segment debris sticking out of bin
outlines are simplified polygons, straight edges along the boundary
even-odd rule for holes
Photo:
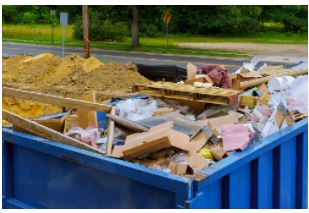
[[[255,60],[250,63],[246,64],[234,74],[229,73],[222,65],[206,65],[199,68],[192,64],[188,64],[188,79],[177,83],[167,82],[140,82],[132,86],[132,92],[118,100],[111,103],[112,107],[97,102],[98,91],[85,97],[80,97],[88,102],[67,100],[42,94],[28,95],[26,98],[47,97],[35,100],[47,103],[55,103],[66,106],[70,109],[64,117],[54,120],[39,121],[35,120],[30,122],[33,126],[40,125],[49,135],[51,131],[59,138],[61,142],[103,154],[108,157],[113,157],[172,174],[189,178],[205,177],[203,169],[223,161],[235,152],[240,152],[259,141],[262,137],[266,137],[307,117],[308,111],[308,83],[307,70],[286,68],[282,66],[264,66],[260,69],[255,69],[257,61]],[[95,61],[82,64],[90,69],[85,70],[87,81],[92,78],[90,74],[102,66]],[[108,126],[98,126],[95,110],[103,111],[107,114]],[[55,60],[50,54],[34,58],[24,58],[27,64],[35,63],[47,57],[51,60]],[[43,137],[42,135],[14,124],[14,129]],[[278,79],[291,79],[286,84]],[[100,86],[93,85],[93,89],[100,89]],[[4,93],[4,95],[11,97],[11,93]],[[281,77],[285,74],[289,77]],[[79,109],[81,102],[83,107]],[[73,61],[78,60],[73,57]]]

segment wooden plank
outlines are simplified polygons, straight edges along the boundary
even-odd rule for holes
[[[104,154],[101,151],[87,144],[81,142],[77,140],[54,130],[42,125],[16,114],[3,109],[2,110],[2,118],[13,124],[22,128],[29,132],[37,135],[43,138],[44,138],[64,144],[70,145],[79,148],[84,149],[95,152],[100,154]]]
[[[113,120],[109,119],[108,130],[108,138],[106,144],[107,142],[107,151],[106,149],[107,156],[110,156],[112,152],[113,138],[114,138],[115,122]],[[116,111],[116,107],[112,107],[110,114],[110,115],[114,116]]]
[[[270,79],[274,77],[287,76],[295,76],[304,75],[308,75],[308,70],[301,70],[297,71],[292,71],[282,74],[274,76],[269,76],[252,80],[251,80],[240,82],[240,89],[244,90],[244,89],[252,87],[257,86],[263,83],[267,83]]]
[[[15,89],[6,87],[3,87],[3,96],[13,97],[16,98],[30,100],[49,104],[53,104],[63,106],[80,109],[85,109],[89,110],[106,112],[110,112],[111,108],[112,107],[103,104],[95,103],[92,102],[75,99],[65,98],[57,96],[40,93],[32,92],[19,89]]]

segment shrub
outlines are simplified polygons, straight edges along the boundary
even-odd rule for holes
[[[89,35],[91,40],[98,41],[123,41],[125,37],[129,35],[129,30],[127,24],[123,22],[113,22],[109,20],[106,20],[102,21],[94,14],[90,14],[90,18]],[[80,17],[77,22],[74,24],[73,33],[74,38],[81,39],[83,38],[83,30],[82,21]]]
[[[149,37],[157,37],[163,34],[162,33],[162,32],[159,31],[157,26],[152,24],[148,24],[150,25],[146,25],[142,26],[141,32],[142,36]]]

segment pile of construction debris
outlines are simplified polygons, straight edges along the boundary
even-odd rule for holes
[[[308,115],[308,69],[304,64],[291,68],[285,68],[281,66],[263,66],[259,69],[255,69],[256,61],[244,65],[235,73],[231,74],[222,65],[205,65],[199,68],[188,63],[188,77],[187,81],[175,83],[167,82],[136,82],[132,87],[132,92],[128,98],[124,98],[109,105],[94,103],[96,99],[94,92],[90,93],[80,101],[68,98],[62,101],[64,106],[71,106],[66,115],[61,118],[42,121],[30,121],[14,114],[6,112],[4,117],[14,124],[15,129],[36,134],[29,126],[41,129],[39,136],[97,152],[107,156],[121,159],[162,171],[189,178],[194,178],[199,171],[214,164],[235,152],[244,150],[249,146],[278,131],[292,125]],[[49,95],[44,99],[45,94],[36,94],[9,88],[5,88],[3,94],[12,97],[22,97],[37,101],[43,99],[49,103],[61,103],[61,98]],[[96,111],[102,111],[107,112],[108,126],[99,125]],[[19,124],[23,122],[28,123],[27,127]]]

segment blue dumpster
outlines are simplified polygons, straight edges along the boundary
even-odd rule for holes
[[[234,153],[212,166],[201,171],[206,177],[200,181],[188,179],[141,166],[130,162],[106,157],[95,153],[16,131],[9,127],[2,127],[3,139],[3,173],[3,190],[2,194],[3,208],[307,208],[308,150],[308,120],[305,119],[270,136],[240,152]]]

